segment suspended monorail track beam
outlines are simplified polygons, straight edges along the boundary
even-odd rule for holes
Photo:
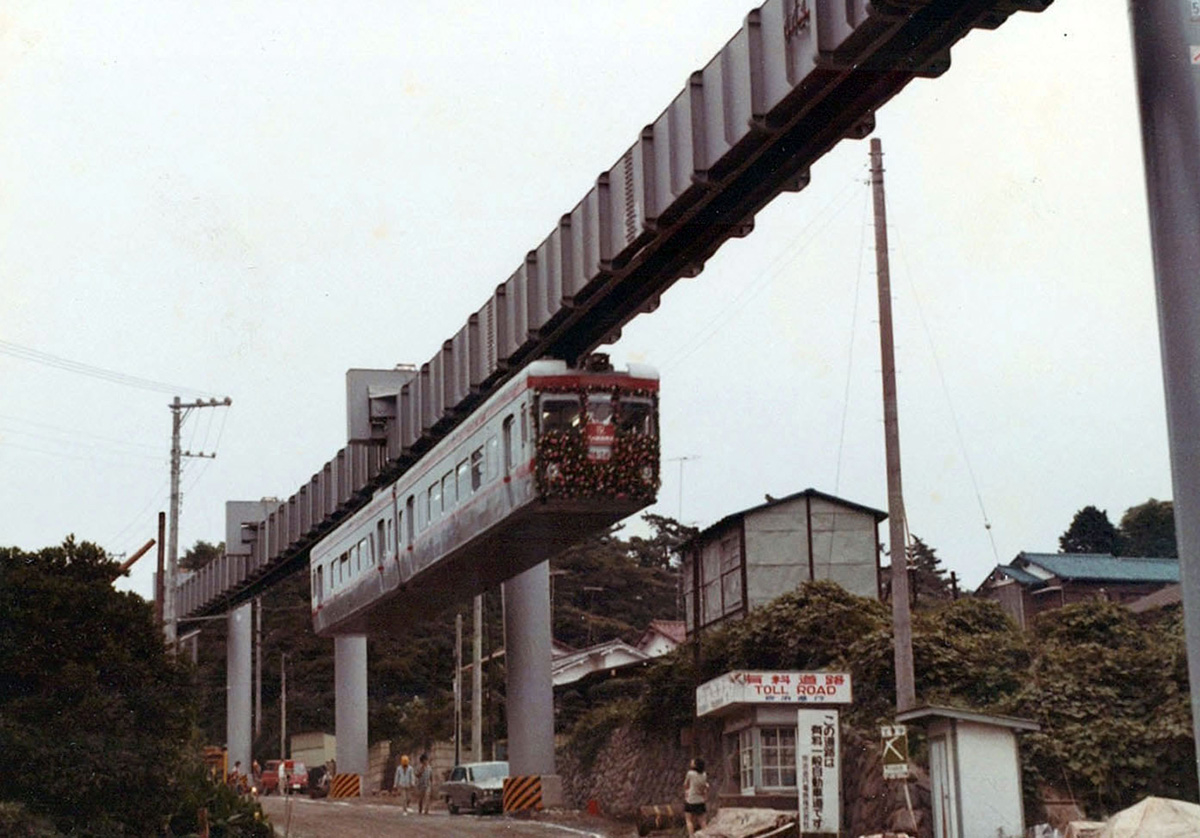
[[[1016,11],[1043,11],[1052,0],[770,0],[749,14],[740,30],[705,67],[691,74],[686,86],[581,200],[431,359],[400,378],[393,391],[372,398],[375,433],[351,442],[286,501],[263,504],[261,520],[244,520],[239,544],[227,544],[227,555],[180,584],[177,609],[183,619],[223,611],[306,566],[311,545],[367,502],[374,490],[402,474],[513,374],[536,358],[554,358],[574,363],[601,344],[613,341],[630,319],[657,306],[660,296],[679,278],[696,276],[724,241],[750,233],[756,213],[780,193],[804,188],[811,165],[845,137],[864,138],[874,128],[874,112],[916,77],[935,77],[949,69],[951,47],[974,28],[995,29]]]

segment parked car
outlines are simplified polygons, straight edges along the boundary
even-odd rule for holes
[[[480,813],[487,811],[501,811],[503,784],[509,773],[509,765],[504,760],[456,765],[453,769],[447,781],[442,784],[439,794],[444,800],[450,814],[454,815],[465,809]]]
[[[281,791],[288,793],[307,790],[308,781],[307,769],[303,762],[294,760],[268,760],[262,772],[260,781],[262,794],[267,795]]]

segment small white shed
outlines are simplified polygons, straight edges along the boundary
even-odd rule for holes
[[[1040,727],[1032,720],[991,715],[949,707],[923,706],[897,714],[897,722],[922,724],[926,728],[929,740],[934,838],[1017,838],[1024,835],[1021,772],[1016,734],[1020,731],[1037,731]]]

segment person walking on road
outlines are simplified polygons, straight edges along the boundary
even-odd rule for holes
[[[697,828],[704,829],[707,823],[706,810],[706,802],[709,786],[703,759],[696,758],[692,760],[683,785],[684,795],[684,816],[688,835],[693,836]]]
[[[432,788],[433,770],[427,753],[422,753],[419,758],[419,765],[415,774],[418,810],[419,814],[428,814]]]
[[[394,776],[393,792],[402,796],[404,813],[408,814],[414,782],[414,774],[407,755],[402,755]]]

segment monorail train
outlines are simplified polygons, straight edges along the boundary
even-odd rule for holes
[[[613,371],[605,356],[593,356],[577,370],[560,361],[542,360],[531,363],[487,400],[395,482],[376,491],[371,501],[312,548],[310,555],[312,612],[315,631],[322,635],[386,631],[481,592],[557,554],[586,535],[602,529],[653,503],[660,484],[657,371],[632,363],[626,372]]]

